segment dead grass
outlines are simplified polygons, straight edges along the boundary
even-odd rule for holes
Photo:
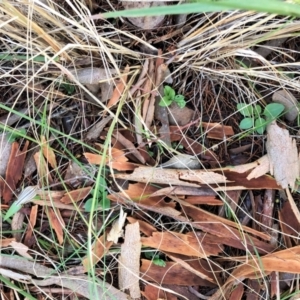
[[[293,202],[299,203],[297,194],[282,190],[268,174],[248,181],[245,174],[236,172],[225,166],[240,166],[259,159],[266,153],[265,135],[246,134],[239,129],[240,115],[235,108],[238,103],[259,103],[263,106],[270,102],[274,91],[285,89],[299,99],[298,36],[299,20],[290,18],[251,12],[235,12],[190,15],[182,26],[176,26],[175,17],[167,16],[159,28],[144,30],[135,27],[126,20],[90,20],[89,15],[122,7],[119,3],[103,1],[99,4],[51,0],[45,1],[4,1],[0,4],[1,24],[1,52],[10,56],[0,60],[0,113],[1,129],[9,133],[25,127],[25,132],[18,134],[15,149],[23,149],[26,141],[30,141],[25,161],[16,166],[17,155],[10,157],[7,170],[1,177],[1,211],[5,214],[21,190],[28,186],[39,186],[39,197],[21,208],[19,216],[1,224],[1,269],[12,269],[13,274],[0,273],[2,298],[21,295],[30,299],[62,299],[67,298],[123,299],[126,293],[117,294],[120,245],[124,242],[121,230],[124,224],[115,227],[121,208],[128,214],[125,224],[139,222],[142,246],[139,280],[144,299],[195,299],[205,295],[211,299],[240,299],[244,296],[265,299],[285,299],[299,290],[299,279],[291,280],[291,274],[298,274],[299,212]],[[162,93],[161,84],[166,78],[173,78],[172,87],[187,100],[187,107],[193,110],[193,117],[184,125],[178,126],[183,116],[176,120],[177,126],[164,128],[164,121],[173,109],[148,115]],[[188,169],[179,174],[172,185],[163,170],[158,182],[152,169],[181,153],[197,156],[204,174],[216,172],[202,182]],[[101,70],[101,89],[94,92],[80,78],[77,71],[85,68]],[[5,257],[25,256],[29,254],[39,273],[32,274],[23,265],[18,268],[4,265]],[[142,166],[148,166],[151,174],[142,183],[129,177]],[[298,140],[298,123],[288,123],[282,118],[280,122]],[[81,279],[84,284],[75,286],[63,280]],[[94,128],[104,117],[112,118],[99,129]],[[110,85],[113,92],[102,103],[103,91],[107,93]],[[96,138],[87,140],[87,134],[99,130]],[[112,227],[116,233],[115,240],[107,239]],[[165,268],[152,263],[156,259],[166,262]],[[224,136],[225,127],[233,131],[234,135]],[[224,183],[216,180],[222,176],[231,179]],[[283,201],[282,207],[276,208],[275,199]],[[32,277],[18,279],[17,274],[26,274]],[[280,39],[279,45],[269,44]],[[96,71],[89,75],[92,82]],[[199,120],[208,124],[204,128]],[[19,179],[17,171],[23,170]],[[166,66],[171,73],[163,71]],[[266,202],[270,206],[267,214]],[[54,281],[46,282],[52,276]]]

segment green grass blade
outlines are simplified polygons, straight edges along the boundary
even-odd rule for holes
[[[291,16],[300,16],[300,5],[296,4],[283,2],[278,0],[254,0],[250,1],[228,0],[222,0],[214,2],[210,0],[198,0],[197,3],[191,3],[178,5],[158,6],[154,6],[149,8],[126,10],[105,13],[101,15],[106,18],[127,17],[155,16],[158,15],[169,15],[180,14],[217,12],[221,11],[234,10],[238,9],[243,10],[251,10],[259,12],[263,12],[277,14]]]

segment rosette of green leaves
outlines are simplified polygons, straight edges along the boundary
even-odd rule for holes
[[[245,117],[240,123],[239,128],[245,130],[253,128],[258,134],[263,134],[265,130],[267,125],[277,118],[284,110],[284,106],[279,103],[269,103],[262,111],[262,107],[258,104],[254,105],[250,105],[245,103],[239,103],[237,106],[238,111]]]
[[[174,102],[181,108],[185,107],[186,103],[186,102],[183,95],[176,95],[176,94],[175,90],[171,87],[167,85],[164,88],[164,95],[159,103],[159,106],[166,107],[170,105]]]

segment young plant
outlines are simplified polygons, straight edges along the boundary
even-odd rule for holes
[[[147,259],[151,259],[154,265],[155,265],[159,266],[164,267],[166,266],[166,262],[162,259],[160,258],[160,254],[155,251],[151,251],[149,252],[145,252],[145,256]]]
[[[171,87],[167,85],[164,88],[164,95],[159,103],[160,106],[165,107],[169,106],[174,102],[181,108],[185,107],[186,103],[186,102],[183,95],[176,95],[176,94],[175,90]]]
[[[104,177],[102,176],[100,176],[100,182],[99,180],[100,186],[100,187],[98,191],[97,192],[94,188],[91,192],[91,193],[93,196],[93,197],[87,200],[84,206],[85,211],[87,212],[91,212],[93,210],[93,206],[96,210],[97,209],[101,208],[102,210],[109,209],[110,207],[110,201],[107,196],[107,183]],[[95,201],[96,198],[96,203],[94,203]]]
[[[262,113],[262,108],[259,104],[254,105],[250,105],[243,103],[239,103],[237,106],[238,111],[245,117],[240,123],[239,127],[244,130],[252,128],[259,134],[263,134],[265,130],[267,125],[277,118],[283,112],[284,108],[283,104],[277,103],[271,103],[266,106]]]

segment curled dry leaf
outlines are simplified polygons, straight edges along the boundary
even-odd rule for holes
[[[140,28],[145,29],[152,29],[156,27],[164,20],[165,16],[154,16],[134,17],[129,17],[128,20],[134,25]],[[121,1],[125,9],[129,9],[146,8],[157,6],[161,6],[165,5],[165,2],[157,1],[148,2],[146,1]]]
[[[80,188],[72,191],[65,193],[65,195],[59,200],[65,204],[69,204],[80,201],[81,200],[85,198],[90,194],[92,187],[83,187],[85,188]]]
[[[280,128],[274,120],[267,128],[267,141],[266,146],[270,163],[270,172],[275,178],[278,184],[282,185],[282,188],[287,188],[289,185],[293,190],[295,187],[295,182],[299,175],[299,169],[298,152],[295,140],[290,137],[288,130]]]

